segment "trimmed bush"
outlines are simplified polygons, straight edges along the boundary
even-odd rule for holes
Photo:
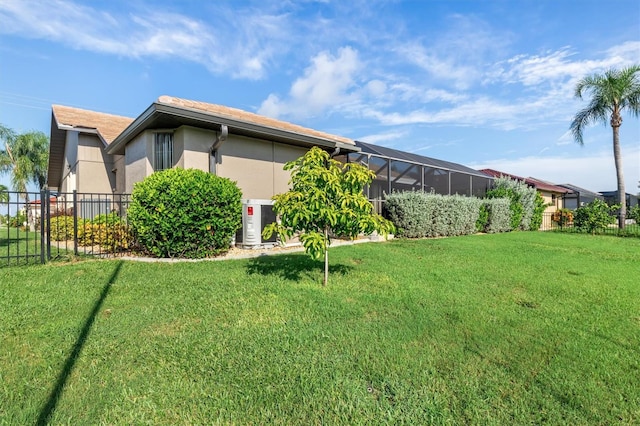
[[[386,197],[386,209],[389,217],[396,227],[398,236],[409,238],[450,236],[472,234],[476,232],[476,223],[479,219],[481,200],[475,198],[456,195],[447,196],[416,191],[394,193]]]
[[[487,221],[483,231],[489,233],[494,233],[507,232],[511,230],[511,217],[510,200],[507,198],[495,198],[491,199],[486,199],[482,200],[482,208],[487,211]]]
[[[537,205],[537,191],[521,181],[512,179],[508,177],[501,177],[494,179],[493,188],[487,191],[486,198],[506,198],[510,199],[511,221],[511,230],[528,230],[533,229],[532,222],[538,221],[536,217],[534,220],[534,215]],[[539,226],[535,230],[539,228]]]
[[[143,250],[152,255],[159,257],[173,257],[200,258],[219,255],[228,251],[235,232],[241,227],[241,192],[235,182],[199,170],[175,168],[154,173],[135,185],[132,194],[132,201],[127,214],[128,221],[137,240]]]

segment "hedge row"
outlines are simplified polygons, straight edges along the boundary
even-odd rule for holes
[[[420,192],[399,192],[386,196],[386,208],[389,219],[393,222],[397,229],[398,236],[410,238],[452,236],[472,234],[476,232],[476,224],[480,215],[480,207],[483,201],[477,198],[454,195],[443,195]]]
[[[396,227],[398,236],[408,238],[435,237],[465,235],[472,234],[479,231],[490,233],[507,232],[512,230],[511,223],[512,216],[510,199],[505,198],[481,199],[456,195],[444,195],[412,191],[394,193],[386,197],[386,210],[389,217]]]

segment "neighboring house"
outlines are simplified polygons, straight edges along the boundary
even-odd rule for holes
[[[618,191],[616,190],[614,191],[604,191],[599,193],[603,196],[605,202],[610,205],[615,205],[619,204]],[[633,194],[626,193],[626,197],[627,211],[631,208],[639,204],[639,197]]]
[[[558,186],[568,189],[573,192],[567,193],[564,198],[564,207],[571,210],[575,210],[580,207],[584,206],[592,202],[597,199],[604,200],[604,198],[601,194],[593,192],[583,188],[570,184],[558,184]]]
[[[288,190],[289,172],[283,170],[284,163],[298,158],[314,146],[321,147],[342,161],[357,161],[366,165],[379,175],[367,191],[370,199],[375,200],[394,190],[411,189],[435,190],[440,193],[454,193],[483,196],[492,181],[490,177],[475,170],[453,163],[428,158],[364,143],[229,107],[166,96],[162,96],[135,119],[56,105],[53,106],[48,187],[64,194],[75,189],[79,192],[130,193],[134,185],[155,171],[176,167],[200,169],[236,181],[245,199],[269,199],[274,195]]]
[[[564,208],[564,199],[566,195],[572,192],[571,190],[560,186],[554,185],[544,181],[530,177],[526,178],[521,177],[502,172],[492,169],[482,169],[480,171],[496,178],[501,177],[508,177],[512,179],[521,181],[534,188],[540,193],[547,205],[544,213],[552,213],[559,209]]]

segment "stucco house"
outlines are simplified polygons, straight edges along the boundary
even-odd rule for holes
[[[570,189],[555,185],[549,183],[535,178],[529,177],[525,178],[491,169],[483,169],[480,171],[494,177],[508,177],[512,179],[521,181],[534,188],[540,193],[547,205],[544,213],[552,213],[559,209],[564,208],[564,199],[566,195],[572,192]]]
[[[236,181],[245,199],[271,199],[274,195],[287,191],[290,174],[282,169],[286,162],[297,159],[313,146],[320,146],[340,161],[364,164],[377,174],[377,178],[366,190],[368,196],[377,206],[387,192],[410,189],[433,191],[444,194],[458,194],[482,196],[490,186],[492,178],[483,173],[458,164],[381,147],[229,107],[162,95],[135,119],[58,105],[52,106],[51,136],[48,187],[63,197],[74,190],[81,193],[129,194],[135,184],[156,171],[173,167],[196,168]]]
[[[320,146],[332,151],[358,151],[354,141],[240,110],[206,103],[162,96],[135,119],[56,105],[53,106],[48,187],[59,192],[102,192],[131,193],[134,184],[155,171],[173,167],[196,168],[227,177],[237,182],[245,198],[271,198],[274,194],[287,191],[289,175],[282,170],[284,163],[300,157],[311,146]]]

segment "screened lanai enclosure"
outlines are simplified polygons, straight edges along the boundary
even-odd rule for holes
[[[445,195],[458,195],[483,197],[492,184],[493,178],[479,171],[462,165],[363,142],[356,141],[356,145],[360,148],[361,152],[337,156],[336,159],[343,162],[359,163],[367,167],[376,174],[376,178],[365,190],[366,194],[380,213],[384,195],[394,192],[407,191],[412,190],[430,192]]]

